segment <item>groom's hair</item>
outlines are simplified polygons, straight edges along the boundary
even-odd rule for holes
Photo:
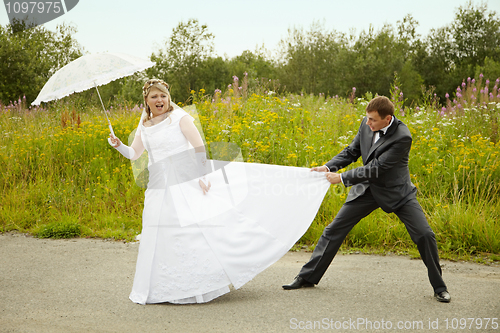
[[[370,101],[367,106],[366,109],[367,112],[377,111],[379,115],[382,119],[387,117],[389,115],[393,116],[394,114],[394,106],[390,99],[384,96],[377,96]]]

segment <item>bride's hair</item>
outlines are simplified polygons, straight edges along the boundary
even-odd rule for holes
[[[163,80],[157,79],[150,79],[144,84],[143,89],[143,96],[145,104],[146,113],[146,117],[145,121],[150,120],[152,117],[152,113],[147,102],[147,98],[152,88],[155,88],[166,94],[168,97],[168,104],[167,111],[165,112],[169,112],[173,110],[173,107],[171,102],[171,98],[168,88],[169,90],[169,85],[165,82]]]

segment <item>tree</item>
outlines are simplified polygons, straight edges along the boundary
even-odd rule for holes
[[[404,98],[409,106],[421,98],[421,88],[424,83],[423,79],[416,69],[415,61],[418,57],[419,52],[423,49],[423,44],[421,40],[421,36],[417,34],[416,29],[419,23],[409,14],[404,17],[402,21],[398,21],[397,29],[398,33],[397,40],[398,46],[402,56],[404,63],[398,74],[399,79],[401,86],[401,90],[404,94]]]
[[[362,95],[367,92],[388,96],[394,76],[394,72],[400,72],[405,62],[405,58],[409,47],[406,41],[401,41],[395,33],[392,25],[385,25],[381,30],[375,33],[372,27],[367,33],[363,31],[360,35],[353,48],[356,57],[356,61],[352,70],[354,74],[354,79],[352,83]]]
[[[457,67],[465,67],[469,65],[476,66],[483,66],[486,57],[496,60],[500,60],[500,21],[496,16],[496,12],[487,12],[487,7],[484,3],[475,8],[470,0],[465,7],[460,6],[455,15],[455,19],[451,25],[451,31],[453,42],[453,61]]]
[[[330,32],[326,31],[322,25],[315,21],[308,32],[301,29],[289,29],[287,38],[281,41],[281,68],[280,79],[281,83],[285,85],[287,90],[291,92],[297,93],[302,91],[315,94],[322,93],[327,93],[332,94],[339,90],[337,85],[341,83],[335,70],[339,68],[336,64],[336,58],[341,49],[342,39],[343,35],[334,31]]]
[[[190,19],[187,23],[181,22],[174,28],[169,40],[165,44],[165,48],[160,50],[156,53],[152,53],[151,60],[156,62],[156,66],[146,72],[151,76],[155,76],[163,79],[170,84],[171,89],[172,99],[185,102],[190,97],[190,91],[196,88],[201,79],[201,74],[199,68],[201,63],[208,59],[213,54],[213,40],[214,36],[208,32],[208,27],[199,23],[197,19]]]
[[[417,90],[411,81],[416,79],[418,84],[422,81],[410,62],[411,57],[418,49],[419,45],[418,36],[415,32],[416,22],[411,16],[407,16],[400,25],[400,36],[394,33],[392,25],[385,25],[381,30],[376,32],[372,27],[367,31],[362,31],[357,38],[353,34],[349,36],[333,31],[329,32],[324,30],[321,25],[315,23],[307,33],[299,29],[289,30],[289,36],[282,43],[282,62],[280,76],[281,81],[286,85],[287,90],[292,92],[323,93],[334,95],[347,96],[356,86],[356,94],[361,95],[370,92],[388,96],[395,72],[402,72],[407,88],[412,90],[412,98],[416,98],[414,92],[420,92],[420,86]]]
[[[485,79],[489,79],[491,81],[495,81],[495,80],[500,78],[500,61],[494,61],[494,60],[487,57],[485,58],[484,66],[477,66],[476,68],[475,77],[477,78],[482,74],[483,74]]]
[[[475,8],[469,0],[467,7],[459,7],[451,24],[438,29],[432,30],[424,42],[424,47],[420,48],[413,60],[414,66],[424,80],[425,86],[434,86],[436,94],[443,100],[446,93],[452,92],[466,77],[473,77],[478,68],[484,67],[486,58],[490,59],[490,65],[500,61],[500,21],[497,17],[495,12],[488,12],[485,3]]]
[[[56,31],[51,31],[42,26],[26,27],[25,22],[15,22],[4,27],[0,26],[0,68],[0,101],[7,103],[25,96],[28,103],[32,102],[53,73],[66,64],[82,55],[82,48],[72,36],[76,31],[75,27],[63,25],[57,26]]]
[[[206,92],[211,94],[217,89],[222,89],[228,85],[232,80],[228,62],[220,57],[209,57],[199,64],[199,80],[195,89],[196,90],[203,88]]]
[[[254,53],[248,50],[244,50],[242,54],[233,58],[229,62],[229,66],[231,74],[239,76],[246,72],[248,75],[249,79],[266,78],[275,78],[275,67],[273,63],[269,60],[267,60],[263,54],[256,52]]]
[[[424,83],[423,79],[420,75],[415,69],[410,61],[406,61],[401,69],[399,73],[399,79],[401,83],[401,90],[404,94],[404,98],[407,100],[407,104],[411,104],[419,100],[421,96],[421,88]]]
[[[448,90],[450,74],[453,70],[452,51],[451,33],[448,27],[433,29],[426,38],[422,46],[416,53],[412,60],[413,66],[423,79],[426,87],[432,86],[436,88],[435,93],[443,98],[445,94]]]
[[[420,35],[416,32],[419,22],[415,20],[411,14],[407,14],[402,21],[397,21],[398,42],[402,48],[403,54],[405,61],[412,59],[421,47],[422,43],[421,42]]]

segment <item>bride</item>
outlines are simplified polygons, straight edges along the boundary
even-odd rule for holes
[[[207,160],[205,146],[192,116],[171,102],[168,84],[159,79],[147,80],[143,88],[143,95],[146,105],[132,143],[129,147],[114,136],[108,139],[109,143],[129,160],[136,160],[147,150],[149,179],[145,195],[141,237],[135,275],[130,299],[139,304],[167,302],[181,304],[207,302],[230,291],[230,285],[237,289],[282,257],[306,231],[314,217],[330,184],[322,174],[301,168],[238,162],[220,152],[217,159]],[[216,145],[210,145],[212,156],[216,155]]]

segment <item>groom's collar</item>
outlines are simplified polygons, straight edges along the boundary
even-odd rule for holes
[[[392,115],[390,123],[385,127],[380,130],[381,131],[382,131],[384,135],[388,132],[387,131],[393,123],[395,119],[394,115],[393,117]]]
[[[385,134],[385,136],[392,135],[396,130],[400,121],[394,116],[392,116],[392,118],[391,122],[387,128]]]

